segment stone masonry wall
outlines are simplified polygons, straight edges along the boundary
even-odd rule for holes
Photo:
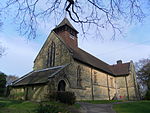
[[[69,66],[68,71],[68,79],[71,83],[71,91],[75,92],[76,95],[78,100],[93,100],[91,99],[100,100],[108,100],[110,94],[110,98],[111,100],[114,96],[116,92],[115,83],[115,77],[109,75],[105,73],[98,70],[92,68],[86,65],[74,60],[74,62],[73,60]],[[77,67],[80,66],[81,70],[81,86],[83,87],[78,87],[77,84]],[[96,80],[94,80],[95,75],[96,73]],[[107,82],[108,79],[108,84]],[[109,90],[109,94],[108,92]]]
[[[70,63],[71,58],[72,58],[69,51],[64,45],[63,41],[60,40],[57,35],[53,32],[49,35],[49,36],[47,40],[43,46],[41,50],[36,58],[34,62],[34,70],[37,70],[47,68],[46,63],[47,63],[48,55],[48,50],[52,41],[54,42],[56,47],[55,52],[55,66],[63,65],[69,63]]]
[[[116,97],[119,99],[127,99],[131,100],[136,99],[135,89],[134,82],[134,78],[133,73],[134,69],[131,69],[130,74],[127,76],[115,77],[100,71],[90,67],[75,60],[73,60],[69,66],[67,73],[68,77],[68,79],[71,83],[71,89],[68,89],[74,92],[75,92],[76,95],[78,100],[89,100],[93,99],[98,100],[106,100],[110,99],[110,100]],[[77,67],[80,66],[81,68],[81,86],[83,87],[78,87],[77,84]]]
[[[138,96],[138,92],[136,79],[134,66],[132,62],[130,64],[130,72],[128,76],[118,77],[116,77],[117,88],[118,90],[117,89],[117,94],[118,98],[123,99],[135,100],[139,97],[136,96]]]
[[[39,101],[44,100],[46,95],[48,92],[48,85],[37,85],[33,86],[19,87],[12,88],[10,91],[10,95],[8,96],[12,99],[23,100],[30,100]]]

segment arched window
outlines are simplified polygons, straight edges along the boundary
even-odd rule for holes
[[[81,79],[82,81],[81,76],[81,69],[79,65],[77,68],[77,86],[80,87],[81,87]]]
[[[94,83],[97,83],[97,75],[94,75]]]
[[[47,67],[53,67],[55,64],[55,44],[56,43],[52,42],[48,50],[48,56],[47,63]]]

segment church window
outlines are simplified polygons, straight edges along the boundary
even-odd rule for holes
[[[77,68],[77,86],[80,87],[81,87],[81,69],[79,65]]]
[[[53,67],[55,64],[55,44],[56,43],[52,42],[48,50],[48,56],[47,63],[47,67]]]
[[[113,78],[110,78],[110,86],[113,87]]]
[[[97,83],[97,76],[98,75],[94,74],[94,83]]]

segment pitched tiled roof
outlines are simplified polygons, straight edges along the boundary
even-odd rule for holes
[[[75,59],[87,64],[93,67],[100,69],[102,71],[106,72],[110,74],[112,73],[110,69],[109,70],[109,65],[106,63],[97,58],[83,50],[79,48],[75,48],[77,49],[72,49],[73,57]]]
[[[14,82],[12,86],[16,86],[29,85],[36,84],[47,83],[49,78],[52,77],[62,70],[63,68],[67,66],[68,65],[64,65],[62,66],[53,67],[51,68],[47,68],[42,70],[32,71],[32,72],[28,74],[23,77],[22,77],[15,82]]]
[[[66,25],[68,26],[77,32],[78,32],[72,25],[67,18],[64,18],[60,24],[54,28],[54,30],[63,26]]]
[[[121,64],[111,65],[110,68],[113,74],[117,76],[126,75],[128,75],[130,70],[129,71],[130,67],[130,63],[125,63]]]
[[[128,75],[129,73],[129,69],[130,63],[125,63],[113,65],[110,65],[97,58],[94,56],[79,48],[75,48],[69,47],[72,53],[73,58],[88,65],[89,65],[102,71],[112,75],[115,76]]]

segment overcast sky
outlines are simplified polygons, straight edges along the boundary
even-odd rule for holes
[[[106,31],[103,33],[104,35],[103,39],[97,38],[98,37],[91,38],[93,37],[89,35],[88,37],[84,38],[80,35],[80,29],[79,32],[78,39],[79,47],[83,49],[102,60],[107,63],[111,64],[115,64],[117,60],[121,60],[124,62],[130,62],[128,61],[132,60],[135,62],[143,58],[148,58],[150,55],[150,34],[149,36],[150,28],[150,18],[148,17],[147,17],[142,24],[139,24],[128,26],[127,25],[124,31],[125,37],[121,37],[117,36],[115,40],[111,40],[111,35],[109,31],[108,32]],[[40,34],[36,39],[34,39],[28,40],[25,36],[21,36],[17,33],[15,24],[11,22],[8,18],[2,27],[0,33],[0,41],[5,48],[6,48],[6,52],[4,56],[0,58],[0,71],[1,71],[9,75],[13,75],[22,76],[27,73],[31,71],[33,66],[33,62],[35,58],[48,36],[50,32],[55,26],[55,24],[47,23],[47,27],[43,26],[41,22],[41,24],[40,30],[39,28]],[[71,23],[76,27],[74,28],[78,29],[76,24],[74,24],[71,20]],[[56,23],[60,23],[60,20],[59,22]]]

